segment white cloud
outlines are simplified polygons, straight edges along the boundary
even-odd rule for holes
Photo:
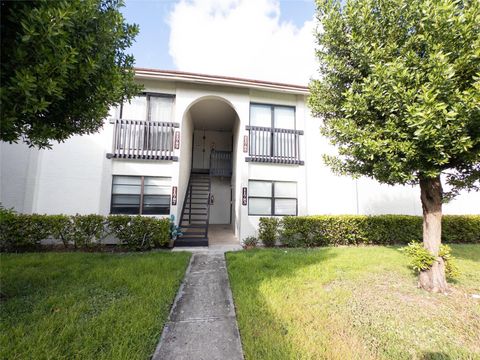
[[[300,29],[290,22],[280,21],[280,8],[278,0],[181,0],[174,8],[170,15],[169,24],[171,28],[169,50],[175,64],[179,70],[291,83],[298,84],[307,84],[310,78],[314,75],[316,70],[313,13],[312,20],[306,21]]]

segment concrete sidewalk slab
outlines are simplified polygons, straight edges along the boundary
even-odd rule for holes
[[[153,357],[154,360],[187,359],[225,359],[238,360],[243,359],[243,355],[230,286],[226,269],[224,254],[215,252],[193,253],[183,282],[178,293],[167,323],[164,329],[158,346]]]

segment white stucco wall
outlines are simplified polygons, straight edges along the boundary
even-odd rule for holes
[[[38,213],[53,214],[63,213],[68,214],[87,214],[94,213],[107,214],[109,210],[111,179],[111,160],[106,159],[106,153],[111,151],[112,133],[111,125],[107,121],[103,130],[96,134],[88,136],[75,136],[63,143],[54,145],[51,150],[42,150],[40,154],[41,160],[36,182],[36,203],[33,211]]]
[[[38,170],[39,158],[40,152],[22,143],[16,144],[11,144],[0,142],[0,204],[6,208],[12,208],[19,212],[27,213],[31,213],[33,209],[35,200],[35,187]]]

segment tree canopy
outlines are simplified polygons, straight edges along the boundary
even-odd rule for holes
[[[476,0],[469,1],[447,0],[351,0],[342,5],[340,1],[322,0],[317,2],[320,29],[317,35],[321,80],[311,81],[309,103],[314,114],[324,118],[322,131],[338,149],[339,156],[327,156],[326,160],[338,173],[370,176],[383,183],[392,184],[418,183],[420,178],[434,178],[445,172],[447,181],[455,189],[478,186],[480,175],[480,2]]]
[[[442,206],[444,195],[441,174],[445,175],[453,196],[462,188],[478,188],[480,177],[480,0],[347,0],[344,6],[340,0],[317,0],[317,16],[320,27],[317,37],[321,79],[311,81],[309,103],[314,115],[323,117],[322,131],[338,149],[338,156],[325,156],[326,161],[337,173],[368,176],[387,184],[419,184],[423,213],[423,244],[434,260],[431,267],[420,272],[419,286],[430,291],[444,292],[448,289],[445,277],[445,262],[440,253]]]
[[[124,4],[119,0],[38,0],[34,1],[1,1],[1,87],[0,91],[1,111],[0,140],[11,142],[23,141],[30,145],[41,148],[51,146],[51,141],[63,141],[73,135],[89,134],[98,131],[111,106],[116,105],[138,93],[140,89],[134,82],[133,64],[135,59],[125,52],[138,32],[138,25],[127,25],[119,9]]]

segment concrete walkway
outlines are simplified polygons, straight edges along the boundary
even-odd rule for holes
[[[243,354],[227,272],[225,260],[223,252],[208,251],[193,253],[183,282],[178,293],[153,358],[155,360],[185,359],[192,360],[202,360],[227,359],[232,360],[243,359]]]

